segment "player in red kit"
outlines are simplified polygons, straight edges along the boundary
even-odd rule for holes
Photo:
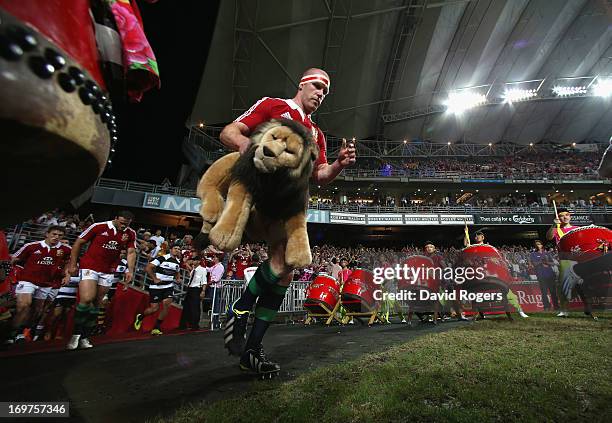
[[[270,258],[259,267],[240,298],[229,309],[227,320],[224,329],[224,342],[231,355],[241,356],[240,367],[244,370],[250,370],[262,375],[272,375],[279,372],[280,366],[266,358],[261,343],[267,329],[277,314],[290,282],[293,278],[293,269],[285,265],[285,247],[283,243],[269,246]],[[320,69],[312,68],[305,71],[301,78],[296,95],[291,99],[285,99],[264,97],[233,122],[224,128],[220,136],[221,141],[229,148],[244,154],[250,146],[249,134],[260,124],[274,118],[285,118],[299,122],[310,130],[319,147],[319,156],[314,167],[312,177],[314,182],[321,185],[329,183],[347,166],[352,164],[357,160],[354,145],[344,142],[336,160],[331,165],[327,162],[325,137],[322,132],[312,120],[311,116],[320,106],[330,89],[330,79],[328,74]],[[247,320],[254,305],[256,318],[245,346]]]
[[[16,288],[17,308],[15,317],[12,321],[14,341],[19,342],[26,339],[24,332],[29,332],[28,324],[37,321],[43,306],[48,297],[53,295],[53,287],[58,267],[62,268],[72,253],[69,246],[60,243],[59,240],[64,236],[65,230],[59,226],[50,226],[47,230],[45,240],[26,244],[12,256],[12,262],[22,262],[23,268],[19,274],[19,281]],[[31,306],[34,302],[34,310],[31,314]]]
[[[127,270],[124,277],[126,284],[132,281],[136,259],[136,232],[128,227],[135,216],[130,211],[123,211],[118,213],[113,220],[93,224],[78,237],[73,247],[70,262],[66,269],[65,283],[69,280],[70,276],[76,274],[78,257],[83,246],[89,242],[89,248],[80,260],[79,269],[80,280],[79,285],[79,303],[76,309],[73,335],[67,345],[67,349],[72,350],[79,348],[89,348],[93,347],[88,337],[92,329],[96,326],[98,313],[98,306],[114,281],[114,272],[121,258],[121,250],[127,250]]]

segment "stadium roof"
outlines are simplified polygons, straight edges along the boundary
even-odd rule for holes
[[[332,79],[331,94],[314,117],[325,131],[338,136],[386,140],[424,139],[436,142],[459,141],[482,143],[511,142],[525,144],[546,141],[558,143],[585,142],[607,142],[612,132],[612,100],[591,95],[593,87],[612,74],[612,8],[605,0],[446,0],[331,0],[309,1],[263,0],[224,0],[221,5],[206,67],[190,121],[216,124],[230,121],[262,96],[291,98],[302,71],[309,67],[320,66],[327,70]],[[488,103],[457,114],[446,111],[448,96],[459,92],[485,96]],[[537,94],[531,100],[508,103],[502,99],[508,89],[531,91]],[[577,94],[565,96],[552,92],[554,87]],[[464,107],[469,99],[460,97],[460,105]]]

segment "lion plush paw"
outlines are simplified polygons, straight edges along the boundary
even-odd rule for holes
[[[302,268],[310,265],[312,261],[312,257],[310,248],[307,244],[306,248],[302,243],[296,242],[292,242],[289,240],[286,246],[285,253],[285,261],[286,265],[292,268]]]
[[[229,251],[233,250],[239,246],[242,238],[242,232],[235,230],[235,227],[225,227],[225,225],[219,224],[215,225],[210,232],[209,237],[210,243],[219,249],[225,251]]]

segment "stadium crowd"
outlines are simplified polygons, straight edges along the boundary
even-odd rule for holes
[[[443,157],[413,157],[387,160],[383,162],[376,159],[361,158],[355,171],[377,171],[380,176],[404,175],[419,177],[433,176],[435,172],[456,172],[462,175],[476,174],[486,172],[492,177],[503,179],[514,178],[519,174],[532,175],[545,175],[554,176],[562,174],[571,174],[573,179],[600,179],[597,175],[597,167],[602,153],[575,153],[560,152],[556,153],[540,153],[518,154],[513,156]]]
[[[458,193],[445,195],[441,193],[431,194],[422,194],[418,193],[413,195],[407,194],[401,195],[397,201],[395,197],[383,194],[361,195],[354,198],[347,198],[346,203],[335,199],[312,196],[309,203],[311,207],[323,209],[352,204],[362,206],[407,207],[437,206],[435,207],[454,206],[477,207],[500,207],[531,208],[550,207],[550,205],[543,204],[541,199],[537,198],[535,194],[517,194],[513,193],[497,194],[484,194],[472,193],[466,194]],[[556,200],[557,205],[570,208],[588,208],[612,205],[612,196],[602,197],[593,196],[589,198],[558,196]]]

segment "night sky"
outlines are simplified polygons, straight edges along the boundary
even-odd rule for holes
[[[146,35],[157,58],[161,81],[161,88],[146,92],[141,102],[132,104],[113,104],[117,116],[119,128],[119,141],[110,167],[105,170],[103,177],[153,183],[161,183],[166,176],[174,183],[180,166],[184,161],[180,145],[185,134],[185,121],[191,112],[200,84],[213,34],[220,0],[161,0],[153,5],[143,1],[137,2],[142,15]]]

